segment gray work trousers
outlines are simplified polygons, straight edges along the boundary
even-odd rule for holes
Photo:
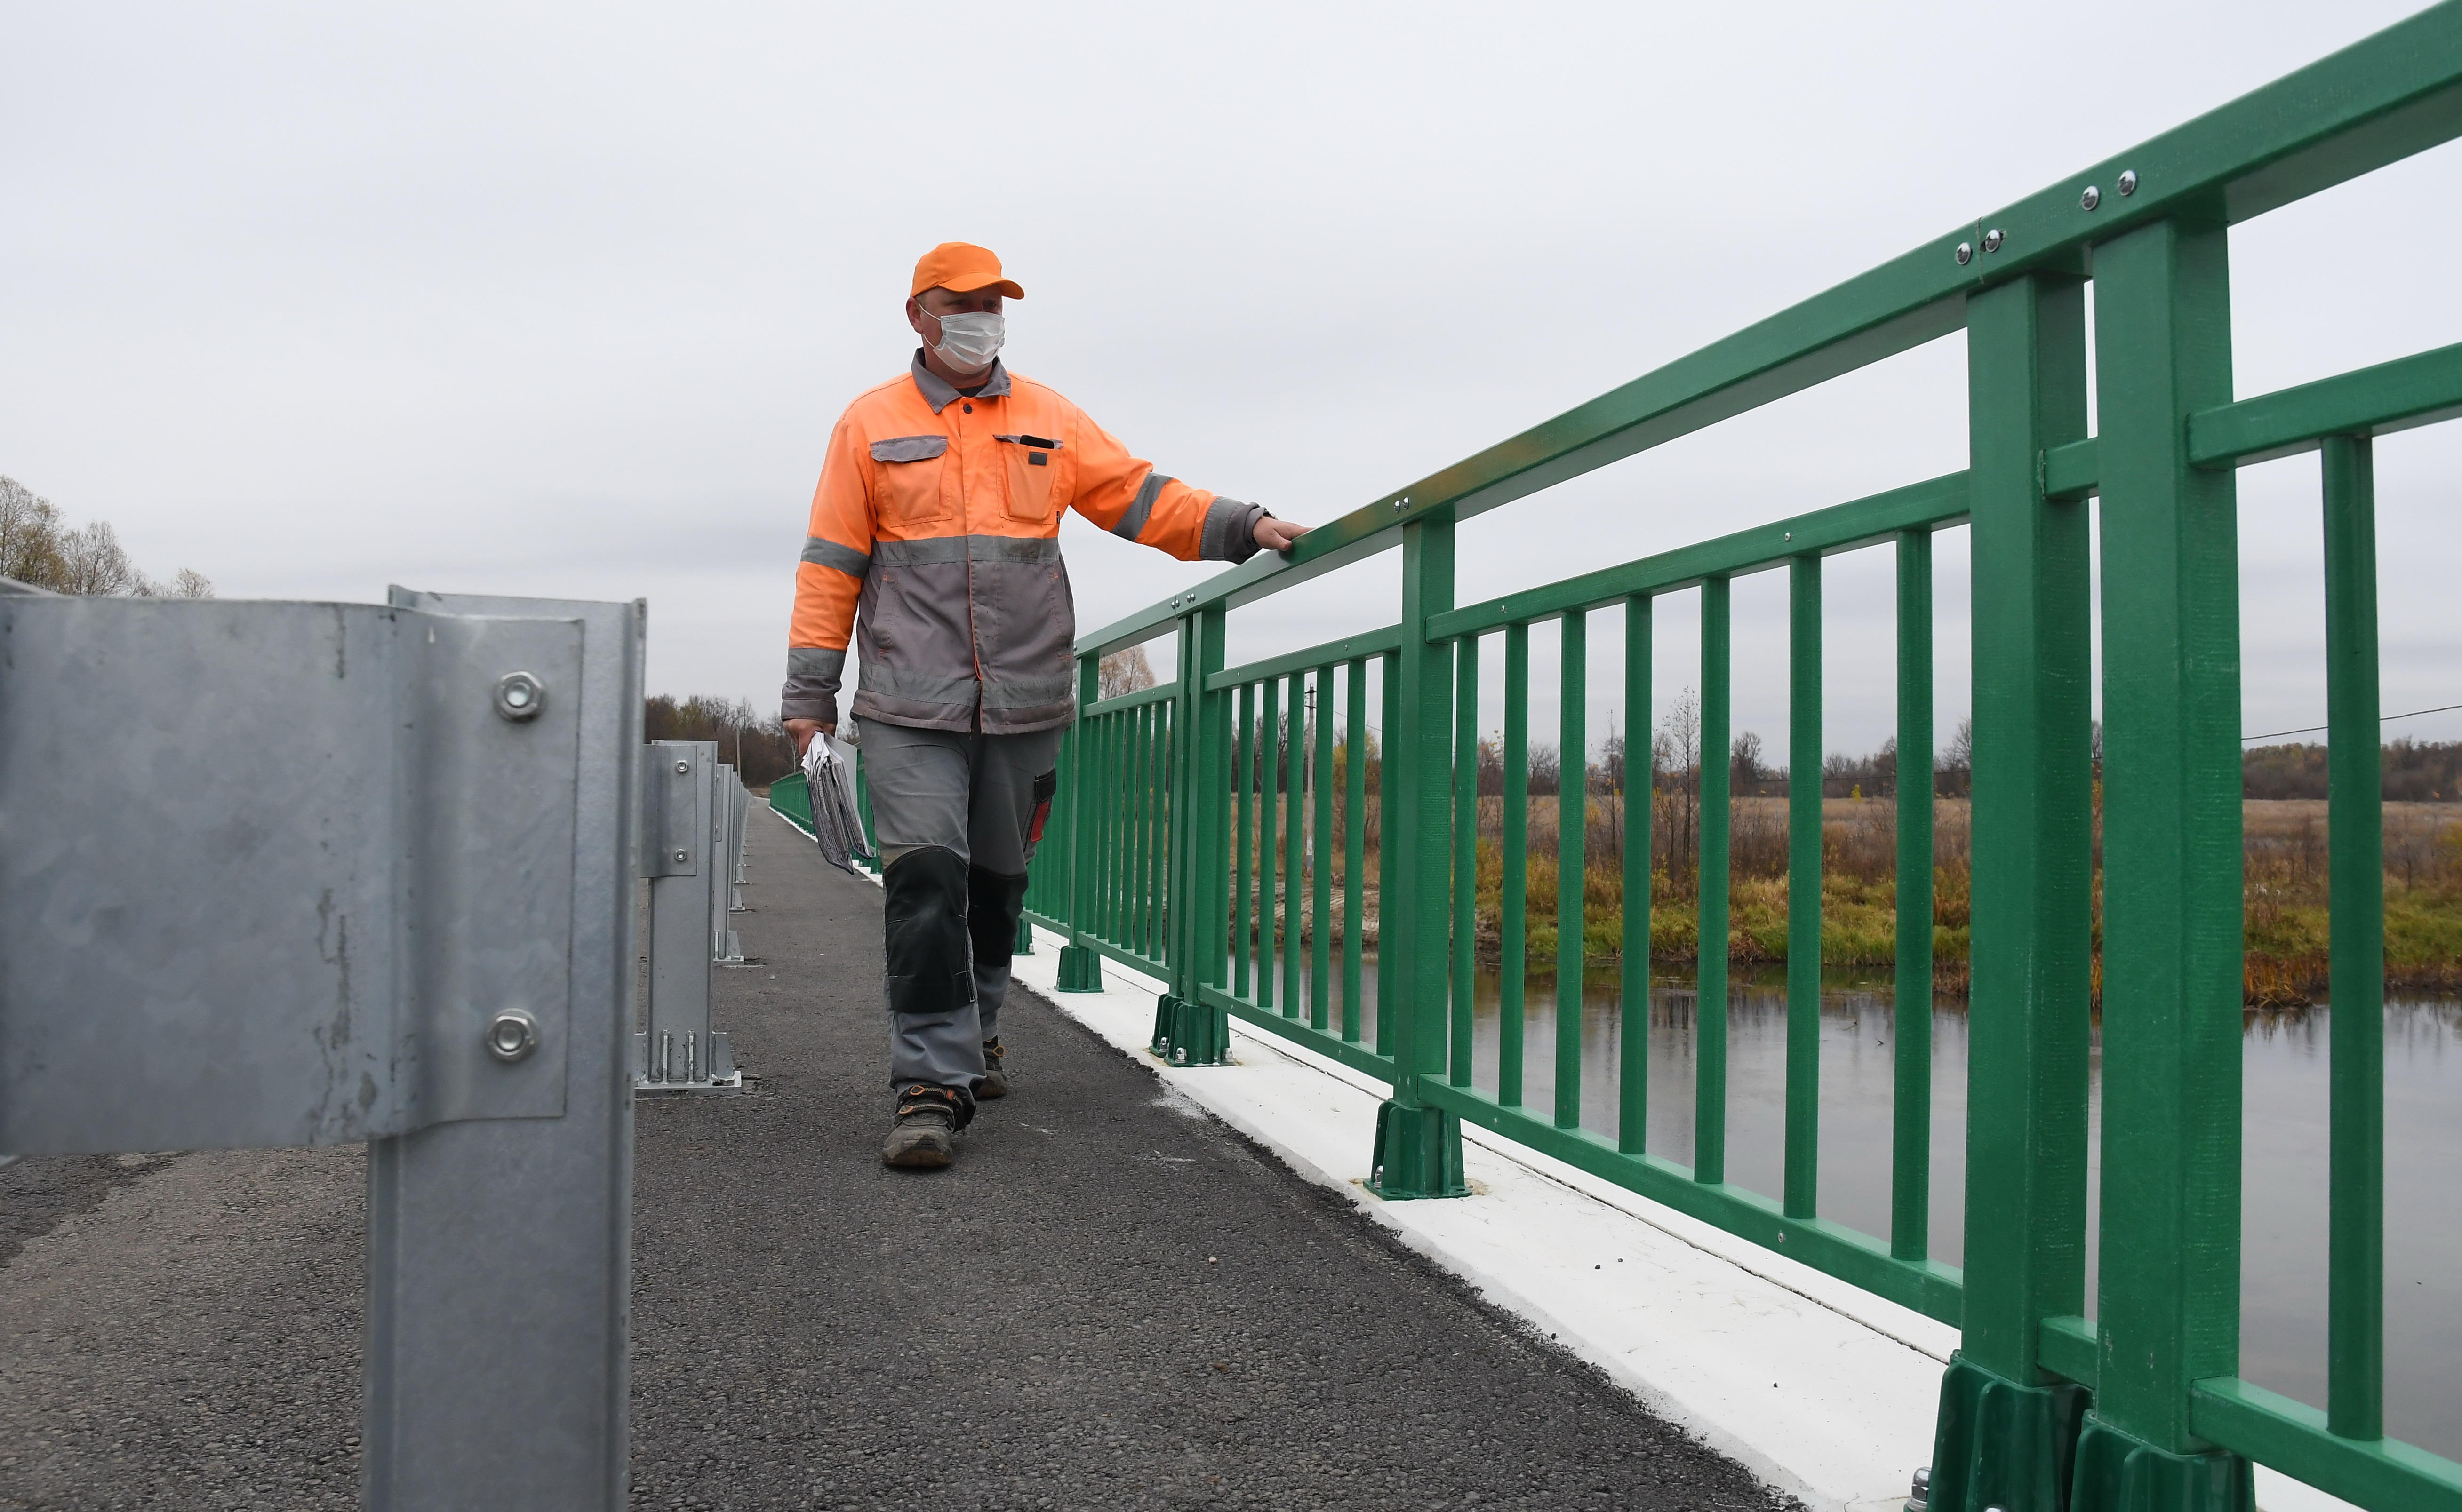
[[[885,888],[885,999],[891,1021],[891,1076],[894,1087],[928,1083],[970,1091],[985,1071],[983,1043],[996,1038],[1030,859],[1051,799],[1062,728],[1010,736],[933,730],[888,724],[875,718],[862,721],[861,750]]]

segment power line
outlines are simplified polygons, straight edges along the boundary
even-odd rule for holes
[[[2322,725],[2254,735],[2243,735],[2243,743],[2278,738],[2282,736],[2326,731],[2331,726]],[[2382,717],[2380,723],[2462,709],[2462,703],[2453,704]]]

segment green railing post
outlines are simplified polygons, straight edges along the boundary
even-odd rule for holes
[[[1377,868],[1379,930],[1378,967],[1374,1000],[1377,1013],[1373,1046],[1378,1056],[1392,1055],[1397,1004],[1402,999],[1396,987],[1400,974],[1393,965],[1399,958],[1388,952],[1397,897],[1401,895],[1393,822],[1400,810],[1397,793],[1398,762],[1393,742],[1401,727],[1400,654],[1389,652],[1380,658],[1380,713],[1383,734],[1379,777],[1379,839]]]
[[[1313,674],[1313,778],[1310,789],[1313,801],[1307,855],[1311,879],[1309,985],[1307,995],[1309,1026],[1321,1031],[1328,1028],[1331,992],[1331,901],[1333,817],[1334,668],[1329,664],[1318,667]]]
[[[1397,812],[1389,813],[1382,837],[1395,859],[1388,874],[1402,895],[1385,894],[1383,925],[1391,944],[1380,952],[1380,977],[1393,979],[1394,1096],[1379,1108],[1370,1187],[1388,1199],[1467,1196],[1458,1116],[1423,1103],[1420,1083],[1440,1081],[1445,1069],[1449,964],[1448,933],[1451,891],[1452,644],[1429,641],[1428,620],[1453,607],[1456,529],[1450,517],[1415,520],[1404,528],[1398,727],[1389,728],[1385,757],[1394,767]]]
[[[1652,741],[1652,599],[1637,594],[1626,599],[1626,727],[1624,736],[1620,1023],[1618,1150],[1622,1153],[1639,1155],[1646,1149],[1650,1018],[1651,889],[1652,880],[1652,830],[1654,790],[1654,747]]]
[[[2049,1378],[2038,1363],[2042,1321],[2082,1311],[2090,966],[2089,583],[2085,507],[2044,498],[2041,462],[2045,448],[2081,439],[2086,430],[2084,285],[2074,276],[2029,274],[1971,296],[1968,305],[1974,642],[1973,932],[1963,1337],[1944,1380],[1932,1478],[1932,1512],[2062,1512],[2085,1394],[2082,1388]]]
[[[1203,1003],[1200,986],[1218,983],[1227,912],[1224,836],[1219,815],[1227,793],[1229,738],[1227,693],[1206,691],[1206,679],[1224,668],[1223,611],[1218,604],[1180,617],[1177,655],[1177,681],[1163,755],[1167,767],[1169,865],[1159,899],[1168,938],[1169,989],[1158,997],[1153,1050],[1176,1066],[1230,1065],[1227,1010]]]
[[[1100,956],[1087,939],[1087,923],[1092,918],[1096,900],[1095,834],[1099,745],[1091,726],[1083,721],[1083,710],[1096,701],[1099,689],[1099,661],[1092,655],[1078,658],[1076,702],[1081,716],[1070,736],[1071,755],[1066,779],[1069,787],[1069,822],[1065,839],[1068,854],[1066,870],[1068,938],[1057,963],[1057,989],[1066,992],[1101,991]]]
[[[2383,782],[2371,441],[2336,436],[2322,445],[2329,730],[2330,1021],[2329,1432],[2361,1441],[2383,1438],[2384,1284],[2384,932]]]
[[[1501,804],[1501,968],[1499,1028],[1499,1105],[1516,1109],[1523,1104],[1527,972],[1527,792],[1528,626],[1516,622],[1504,631],[1504,724],[1502,732],[1503,789]]]
[[[2095,249],[2106,714],[2104,1010],[2098,1375],[2092,1412],[2081,1439],[2071,1502],[2083,1512],[2192,1512],[2254,1506],[2251,1466],[2191,1432],[2191,1392],[2199,1379],[2236,1374],[2240,1295],[2243,871],[2235,474],[2194,467],[2187,454],[2187,415],[2233,400],[2226,229],[2169,219],[2126,233]]]
[[[1697,882],[1695,1179],[1701,1184],[1717,1185],[1725,1181],[1724,1160],[1728,986],[1731,794],[1730,713],[1731,584],[1725,576],[1707,578],[1701,586]]]
[[[1790,561],[1789,819],[1787,1027],[1782,1209],[1786,1217],[1808,1220],[1817,1216],[1821,1050],[1821,984],[1824,800],[1822,561],[1818,555],[1801,555]]]
[[[1454,809],[1452,1008],[1449,1079],[1456,1088],[1472,1086],[1476,969],[1476,875],[1478,817],[1478,654],[1476,637],[1464,637],[1456,649]]]
[[[1344,981],[1341,1038],[1356,1043],[1362,1036],[1365,838],[1367,816],[1367,727],[1366,659],[1354,659],[1349,663],[1344,681],[1347,695],[1344,847],[1344,901],[1343,906]]]
[[[1556,988],[1553,1123],[1561,1129],[1580,1128],[1587,835],[1587,614],[1578,610],[1565,614],[1560,622],[1560,704]]]
[[[1896,905],[1891,1254],[1894,1259],[1920,1262],[1929,1258],[1933,932],[1934,928],[1933,540],[1927,529],[1902,531],[1896,540],[1897,706],[1895,795],[1896,818]]]

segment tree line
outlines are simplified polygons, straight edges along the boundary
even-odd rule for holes
[[[71,529],[59,508],[14,479],[0,475],[0,576],[53,593],[76,595],[203,598],[213,596],[211,581],[192,569],[183,568],[167,582],[152,579],[135,566],[108,522],[98,521]]]

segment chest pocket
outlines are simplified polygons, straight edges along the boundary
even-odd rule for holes
[[[885,439],[870,443],[870,455],[875,464],[879,516],[887,520],[909,524],[926,524],[945,521],[955,510],[943,492],[943,474],[948,443],[947,436],[936,434]]]
[[[1039,521],[1051,518],[1056,492],[1054,485],[1060,463],[1061,442],[1024,434],[995,436],[1004,456],[1007,488],[1008,515],[1015,520]]]

